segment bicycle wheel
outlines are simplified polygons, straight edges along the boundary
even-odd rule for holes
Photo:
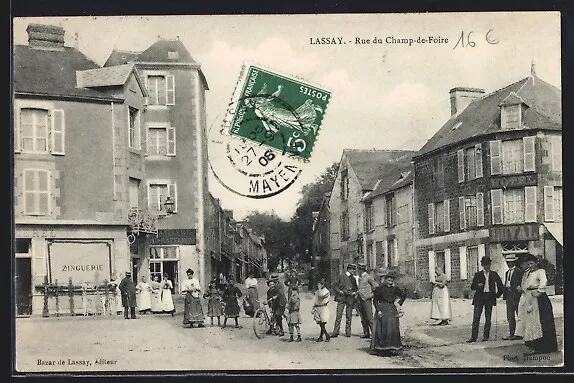
[[[255,313],[253,317],[253,326],[254,332],[257,338],[261,339],[266,336],[269,329],[270,324],[267,315],[263,309],[258,309]]]

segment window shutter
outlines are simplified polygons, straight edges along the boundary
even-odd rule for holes
[[[175,86],[174,77],[173,75],[170,75],[166,76],[166,104],[169,105],[175,105]]]
[[[477,226],[484,226],[484,200],[483,193],[480,192],[476,194],[477,215]]]
[[[141,115],[142,111],[141,110],[137,112],[136,127],[136,137],[137,143],[136,147],[139,151],[140,150],[142,149],[141,130]]]
[[[480,178],[483,177],[483,168],[482,155],[482,151],[481,144],[476,144],[475,147],[475,172],[476,178]]]
[[[396,237],[395,238],[393,242],[394,249],[393,264],[392,266],[398,266],[398,260],[399,256],[398,249],[398,241]]]
[[[523,137],[524,157],[524,171],[526,172],[531,171],[535,171],[535,136],[529,136]]]
[[[383,247],[384,251],[383,256],[383,264],[382,266],[386,268],[388,267],[389,258],[388,255],[388,240],[384,240],[383,243]]]
[[[449,232],[450,230],[450,201],[451,200],[448,199],[444,200],[444,224],[445,222],[444,228],[445,232]]]
[[[148,95],[144,99],[144,105],[148,105],[149,104],[149,83],[148,76],[146,75],[144,75],[145,82],[146,92]]]
[[[177,213],[177,204],[178,206],[177,199],[177,188],[175,183],[171,183],[169,184],[168,185],[168,194],[174,203],[173,213]]]
[[[494,141],[490,141],[490,157],[491,173],[492,175],[497,174],[501,174],[502,170],[501,154],[502,148],[502,143],[499,139]]]
[[[491,189],[491,199],[492,219],[492,224],[502,224],[502,189]]]
[[[45,246],[35,246],[35,242],[31,247],[33,255],[32,261],[33,263],[32,267],[34,279],[34,283],[39,283],[39,284],[44,282],[43,278],[47,275],[46,261],[45,250],[46,252]],[[47,245],[49,246],[49,242]]]
[[[461,149],[457,151],[458,173],[458,182],[460,183],[464,181],[464,153],[462,149]]]
[[[387,227],[386,210],[387,209],[386,206],[385,198],[383,197],[382,199],[383,201],[381,209],[382,215],[382,221],[383,227]]]
[[[168,144],[167,155],[170,156],[175,156],[176,154],[176,134],[175,127],[168,127],[167,130],[167,146]]]
[[[544,211],[545,221],[554,221],[554,187],[552,186],[544,186],[543,193],[544,191]]]
[[[448,248],[447,247],[444,251],[445,261],[445,273],[448,281],[452,279],[451,266],[451,250]]]
[[[555,136],[551,138],[551,147],[552,155],[551,159],[552,163],[552,171],[558,172],[562,172],[562,136]]]
[[[429,234],[434,234],[435,232],[434,213],[434,205],[435,204],[431,203],[429,204],[428,205],[428,230]]]
[[[478,247],[478,257],[479,263],[481,259],[482,260],[483,257],[485,257],[485,244],[479,244]]]
[[[17,109],[17,112],[15,113],[14,126],[14,151],[17,153],[21,152],[22,142],[21,144],[21,140],[20,113],[20,109]]]
[[[65,155],[65,119],[63,110],[56,109],[52,110],[51,119],[51,150],[52,154]]]
[[[429,276],[429,280],[432,282],[436,281],[435,280],[435,269],[436,265],[435,260],[435,253],[433,250],[429,250],[428,254],[429,260],[428,258]]]
[[[525,188],[525,222],[536,222],[537,215],[536,210],[536,186],[529,186]]]
[[[465,229],[466,225],[465,206],[465,198],[466,197],[463,196],[459,197],[459,213],[460,229],[463,230]]]
[[[463,246],[464,247],[459,247],[459,254],[460,274],[460,279],[465,281],[468,277],[467,272],[467,247]]]

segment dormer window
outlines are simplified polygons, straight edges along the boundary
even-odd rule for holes
[[[501,108],[501,126],[502,130],[506,130],[519,129],[521,126],[521,105],[506,105]]]
[[[179,58],[178,51],[168,51],[168,59],[173,60],[177,60]]]

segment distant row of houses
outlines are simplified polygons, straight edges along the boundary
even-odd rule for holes
[[[385,150],[344,150],[341,157],[338,174],[331,192],[326,195],[320,210],[316,213],[313,231],[313,250],[319,272],[331,280],[342,271],[347,263],[365,262],[369,268],[390,267],[397,270],[411,295],[428,297],[437,267],[447,274],[454,295],[467,296],[473,273],[480,269],[479,260],[485,255],[493,260],[493,269],[502,273],[506,271],[505,254],[513,253],[519,256],[529,252],[545,259],[557,292],[562,292],[562,269],[563,245],[562,140],[561,91],[537,77],[533,65],[530,76],[488,94],[481,89],[469,88],[455,88],[450,91],[451,117],[419,151]]]

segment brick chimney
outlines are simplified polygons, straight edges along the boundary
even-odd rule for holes
[[[64,50],[64,40],[65,30],[61,27],[49,25],[37,24],[29,24],[27,28],[28,38],[28,43],[30,48],[49,50]]]
[[[451,116],[459,114],[475,99],[479,98],[483,96],[485,92],[483,89],[476,88],[460,87],[455,87],[450,90],[449,95],[450,93]]]

